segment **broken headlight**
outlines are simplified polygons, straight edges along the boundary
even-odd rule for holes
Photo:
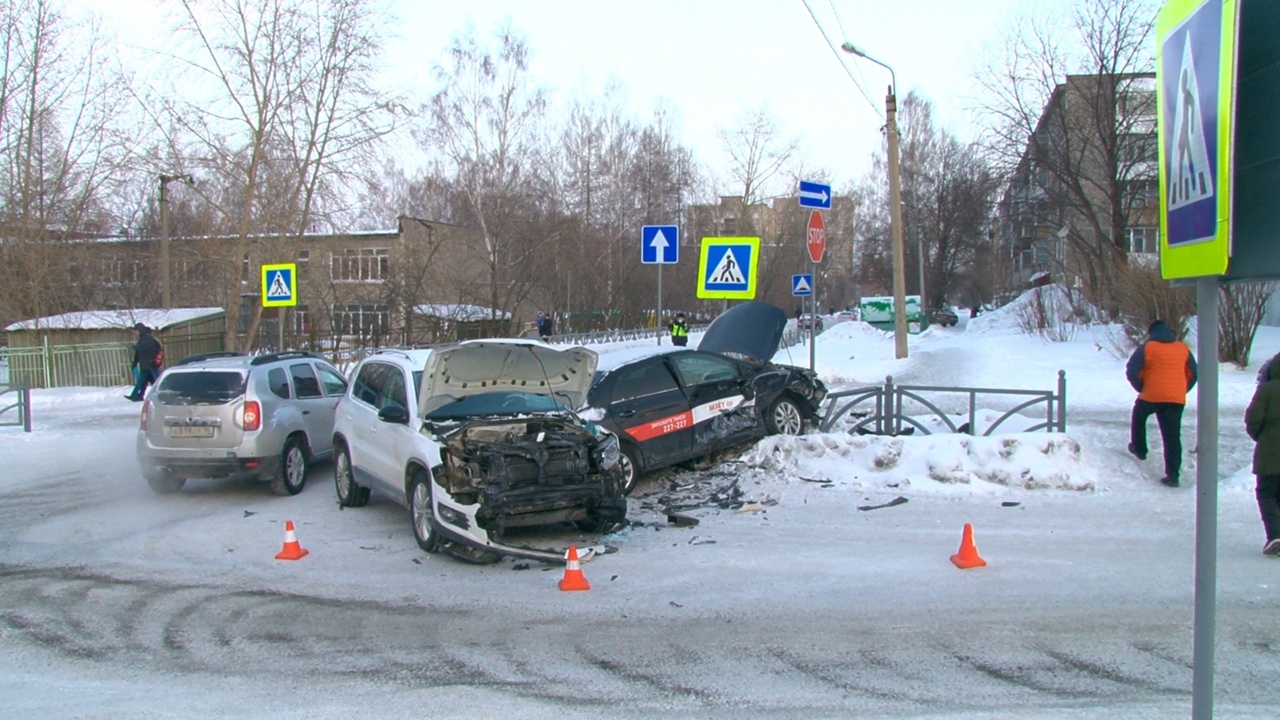
[[[621,455],[619,442],[616,436],[612,434],[607,434],[603,438],[599,446],[601,458],[601,465],[602,469],[607,470],[614,468],[620,461]]]

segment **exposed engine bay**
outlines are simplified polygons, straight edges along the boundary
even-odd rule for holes
[[[498,534],[505,527],[542,524],[559,520],[613,524],[625,519],[625,504],[619,484],[619,448],[614,435],[561,418],[535,417],[469,422],[452,429],[436,428],[443,445],[436,480],[459,503],[481,505],[476,522]]]

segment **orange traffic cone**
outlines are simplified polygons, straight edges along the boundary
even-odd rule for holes
[[[966,523],[963,528],[962,541],[958,553],[951,556],[951,560],[959,569],[969,569],[988,565],[979,554],[973,540],[973,533],[971,523]]]
[[[571,545],[568,550],[566,567],[564,575],[559,584],[559,589],[563,591],[582,591],[589,590],[590,586],[580,567],[578,554],[575,546]]]
[[[298,560],[310,553],[308,550],[302,548],[295,536],[294,525],[292,521],[286,521],[285,530],[285,537],[283,547],[281,552],[275,555],[275,559],[288,560]]]

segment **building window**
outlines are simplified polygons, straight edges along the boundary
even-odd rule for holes
[[[361,337],[374,337],[382,335],[388,325],[389,315],[388,305],[362,304],[348,304],[338,306],[334,308],[333,330],[336,335],[345,335]]]
[[[1157,253],[1159,242],[1158,228],[1149,226],[1145,227],[1131,227],[1126,229],[1129,252],[1134,253]]]
[[[300,304],[292,308],[291,314],[294,326],[294,332],[299,335],[305,336],[309,335],[311,329],[309,307],[304,304]]]
[[[137,260],[118,257],[112,257],[107,260],[105,268],[105,284],[114,286],[138,284],[141,275],[142,263]]]
[[[386,248],[359,248],[345,250],[342,254],[335,253],[331,255],[331,272],[333,280],[348,282],[370,282],[385,280],[389,274],[389,254]]]
[[[309,262],[310,257],[310,249],[299,249],[297,255],[297,261],[301,263]]]
[[[736,217],[725,217],[723,221],[724,233],[727,236],[732,236],[737,232],[736,227]]]

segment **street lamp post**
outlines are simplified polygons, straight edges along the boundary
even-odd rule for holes
[[[162,302],[163,308],[167,310],[172,308],[170,253],[169,236],[167,184],[173,181],[181,181],[189,185],[194,185],[194,180],[191,175],[172,175],[160,174],[159,201],[161,232],[160,255]]]
[[[898,128],[896,122],[896,74],[890,66],[870,56],[849,42],[840,45],[843,51],[871,61],[887,69],[891,74],[891,81],[886,98],[886,130],[888,143],[891,223],[891,233],[893,256],[893,278],[895,342],[895,358],[900,359],[908,357],[905,297],[905,255],[902,231]]]

